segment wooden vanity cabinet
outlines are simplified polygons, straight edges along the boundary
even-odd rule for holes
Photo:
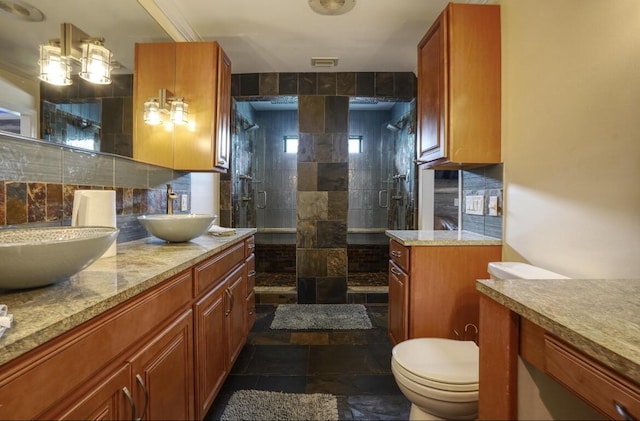
[[[229,165],[231,92],[231,61],[217,42],[172,42],[168,43],[137,43],[135,48],[134,93],[134,142],[133,155],[136,160],[179,170],[227,172]],[[193,125],[174,125],[168,130],[163,124],[149,125],[144,122],[144,103],[150,98],[157,98],[161,89],[166,89],[175,97],[181,97],[188,104],[189,120]]]
[[[203,419],[216,397],[223,383],[246,342],[247,310],[247,295],[253,293],[253,286],[248,287],[245,257],[248,244],[252,244],[253,236],[244,242],[234,245],[227,250],[201,263],[194,268],[194,274],[197,297],[194,305],[195,323],[195,370],[196,392],[196,419]]]
[[[146,419],[153,413],[157,419],[165,418],[157,409],[157,404],[174,407],[170,413],[180,417],[193,416],[193,398],[189,399],[193,385],[193,364],[176,365],[172,357],[178,349],[184,357],[191,349],[192,336],[190,302],[192,294],[192,272],[188,270],[167,280],[150,290],[141,294],[5,365],[0,376],[0,419],[130,419],[134,412],[136,417],[141,417],[144,406],[148,403]],[[144,371],[150,360],[156,369]],[[144,349],[153,349],[154,353],[144,353]],[[170,385],[161,384],[167,379],[171,379]],[[139,374],[143,383],[136,379]],[[174,330],[180,327],[180,333]]]
[[[470,245],[450,246],[405,246],[394,240],[390,240],[389,283],[388,325],[390,339],[394,345],[410,338],[425,337],[433,337],[476,340],[474,329],[465,333],[465,328],[469,323],[478,326],[479,293],[475,289],[475,280],[488,278],[487,267],[489,262],[501,260],[501,246],[474,246]]]
[[[500,10],[498,5],[454,4],[450,3],[433,24],[418,45],[417,112],[418,133],[416,150],[418,162],[428,168],[457,169],[500,162],[501,122],[501,60]]]

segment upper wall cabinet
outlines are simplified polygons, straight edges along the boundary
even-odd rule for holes
[[[434,23],[418,45],[418,89],[417,106],[418,120],[417,155],[418,163],[426,168],[457,169],[500,162],[501,112],[501,60],[500,10],[498,5],[450,4]]]
[[[226,172],[229,166],[231,87],[231,62],[221,47],[215,42],[174,42],[168,43],[146,43],[136,44],[134,82],[134,142],[133,153],[136,160],[179,170],[194,171],[217,171]],[[166,92],[166,108],[170,107],[171,98],[182,98],[188,105],[188,124],[164,124],[150,125],[144,121],[145,101],[156,98],[162,110],[162,89]],[[168,111],[160,111],[164,119],[168,119]]]

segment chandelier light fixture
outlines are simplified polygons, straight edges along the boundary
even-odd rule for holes
[[[94,84],[111,84],[112,52],[104,46],[104,39],[91,37],[71,23],[62,23],[61,28],[61,38],[49,40],[48,45],[40,45],[39,76],[40,80],[54,85],[65,86],[72,84],[71,75],[72,62],[81,65],[80,78]]]
[[[143,118],[145,123],[151,125],[156,125],[163,123],[168,126],[175,125],[184,125],[189,124],[188,117],[188,105],[182,97],[177,97],[167,90],[163,88],[159,90],[158,97],[149,98],[144,104],[144,114]]]

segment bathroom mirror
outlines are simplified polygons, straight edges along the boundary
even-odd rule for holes
[[[19,1],[7,0],[5,8],[0,8],[0,41],[3,46],[0,52],[0,133],[4,132],[17,135],[22,139],[49,141],[69,146],[128,157],[132,157],[133,111],[132,103],[133,93],[134,47],[136,42],[167,42],[172,40],[140,3],[127,0],[116,0],[108,2],[87,2],[83,0],[66,0],[63,5],[47,0],[28,0],[29,9],[14,7],[12,3],[27,4]],[[38,79],[39,44],[47,44],[51,39],[60,39],[61,23],[72,23],[94,37],[104,38],[104,45],[112,51],[113,57],[112,83],[108,85],[94,85],[79,79],[80,65],[72,64],[72,85],[61,87],[46,84]],[[127,19],[126,31],[122,31],[123,19]],[[52,111],[46,115],[45,110]]]

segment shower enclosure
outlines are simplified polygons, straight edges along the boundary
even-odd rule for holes
[[[412,229],[416,228],[415,215],[416,173],[413,161],[414,153],[415,102],[380,103],[374,110],[357,104],[358,99],[352,98],[349,110],[349,154],[347,236],[348,286],[357,288],[379,287],[379,294],[369,292],[352,296],[351,301],[364,302],[371,300],[386,301],[385,289],[387,282],[388,239],[384,233],[385,229]],[[296,200],[298,177],[297,171],[298,111],[295,97],[279,97],[276,110],[269,101],[249,102],[235,101],[232,137],[231,189],[233,227],[256,227],[256,286],[293,288],[295,295],[296,279]],[[295,301],[294,296],[278,302]]]
[[[384,233],[386,229],[402,230],[415,228],[415,213],[416,175],[413,161],[415,140],[414,130],[415,102],[380,103],[372,110],[370,105],[363,106],[352,100],[349,113],[349,132],[353,147],[349,156],[348,259],[349,276],[348,281],[350,288],[376,290],[369,287],[387,287],[388,239]],[[367,294],[365,299],[375,299],[375,295]],[[356,148],[356,142],[360,142],[360,150]]]

